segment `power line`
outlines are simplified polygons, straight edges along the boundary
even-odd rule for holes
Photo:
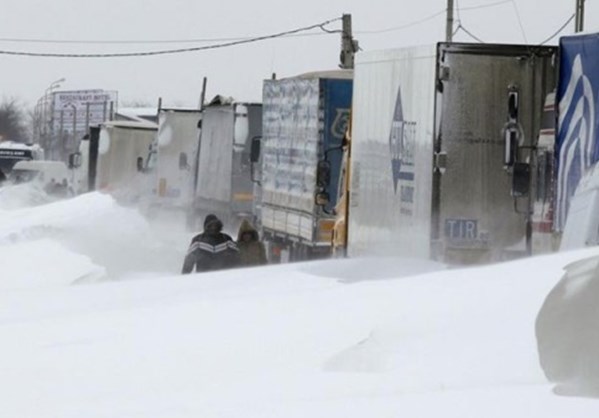
[[[430,15],[418,20],[398,26],[380,30],[373,30],[355,31],[356,34],[378,34],[391,32],[400,30],[414,26],[426,22],[446,13],[445,9]]]
[[[491,3],[475,6],[470,6],[459,8],[459,10],[463,11],[467,11],[481,9],[493,7],[508,3],[512,1],[513,0],[502,0],[492,3]]]
[[[462,9],[460,8],[459,4],[459,0],[456,0],[456,10],[458,25],[461,23],[461,13],[460,13]]]
[[[90,53],[83,54],[67,53],[48,53],[20,51],[0,50],[0,55],[24,56],[31,57],[56,58],[108,58],[131,57],[152,56],[183,53],[217,49],[251,43],[288,36],[316,29],[320,29],[324,31],[328,31],[325,26],[337,21],[341,20],[341,18],[335,18],[321,23],[273,34],[237,40],[210,45],[194,47],[142,52],[112,53],[99,53],[94,54]]]
[[[457,31],[461,30],[475,40],[481,43],[485,43],[482,39],[476,36],[464,27],[463,25],[459,24],[457,29],[456,32],[457,34]]]
[[[525,43],[528,44],[527,38],[523,24],[519,10],[517,4],[515,0],[511,0],[512,3],[515,11],[520,28],[522,34],[524,39]]]
[[[173,39],[169,40],[163,39],[133,40],[77,40],[55,39],[27,38],[0,38],[0,42],[13,43],[50,44],[63,44],[86,45],[100,45],[104,44],[109,45],[124,45],[128,44],[132,45],[151,44],[176,44],[195,43],[229,42],[254,39],[249,37],[232,37],[210,38],[184,39]],[[296,37],[325,36],[330,33],[328,32],[301,33],[282,36],[291,38]]]
[[[574,12],[568,19],[558,30],[549,37],[539,44],[543,45],[552,40],[562,32],[575,17],[576,15]]]

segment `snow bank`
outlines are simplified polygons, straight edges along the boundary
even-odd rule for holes
[[[31,183],[28,184],[8,185],[0,187],[0,217],[3,217],[4,211],[9,210],[13,210],[50,203],[53,199],[44,192],[43,190]]]
[[[0,246],[0,264],[2,268],[2,273],[0,281],[0,291],[13,290],[37,290],[55,286],[62,286],[80,282],[87,282],[97,280],[105,276],[104,269],[93,264],[87,257],[73,253],[51,240],[43,239],[32,242],[25,242],[14,245]]]
[[[542,367],[549,380],[558,384],[556,390],[559,394],[599,397],[599,257],[592,257],[572,264],[566,267],[566,273],[547,297],[537,318],[536,331]]]
[[[321,277],[335,278],[347,283],[405,277],[418,275],[446,269],[445,265],[429,260],[393,257],[369,257],[371,258],[347,259],[341,259],[334,262],[328,261],[308,263],[300,267],[303,272]]]
[[[155,234],[149,224],[138,211],[120,206],[108,195],[100,193],[89,193],[67,200],[63,200],[39,206],[7,211],[0,211],[0,244],[28,241],[44,238],[51,239],[62,245],[71,251],[88,256],[95,264],[105,267],[111,278],[119,278],[134,272],[158,272],[163,274],[174,273],[179,270],[187,242],[181,242],[179,247],[170,243],[166,244]]]
[[[306,272],[312,268],[307,264],[265,267],[213,273],[66,287],[28,293],[17,299],[0,291],[0,338],[3,342],[3,354],[0,358],[0,384],[9,390],[0,391],[0,407],[5,416],[112,417],[116,416],[171,417],[263,417],[268,416],[395,417],[495,418],[504,417],[583,418],[599,416],[599,403],[554,396],[539,366],[534,335],[534,320],[546,294],[558,281],[566,264],[599,253],[596,249],[491,266],[353,283]],[[362,277],[377,271],[375,260],[347,263]],[[346,267],[343,261],[315,263],[331,273]]]

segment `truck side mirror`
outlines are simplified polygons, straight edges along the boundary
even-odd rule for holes
[[[144,170],[143,163],[143,159],[142,157],[138,157],[136,161],[137,171],[139,172],[143,172]]]
[[[331,166],[330,162],[324,160],[318,162],[317,169],[317,186],[321,188],[325,188],[329,185],[330,181],[331,173]]]
[[[320,192],[316,194],[315,199],[315,204],[318,206],[327,206],[330,202],[330,197],[328,193],[326,192]]]
[[[250,161],[252,163],[256,163],[258,162],[260,158],[261,148],[261,137],[255,137],[251,140]]]
[[[68,164],[69,169],[73,169],[81,167],[82,163],[82,156],[80,152],[76,152],[69,155],[69,159]]]
[[[512,197],[526,197],[529,193],[531,176],[530,173],[530,165],[527,163],[514,163],[513,167],[512,190]]]
[[[187,154],[183,152],[181,152],[179,156],[179,169],[182,170],[186,170],[189,168]]]

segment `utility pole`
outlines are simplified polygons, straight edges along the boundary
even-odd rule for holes
[[[453,34],[454,12],[454,0],[448,0],[447,3],[447,9],[446,32],[446,42],[452,42]]]
[[[576,0],[576,11],[575,28],[575,32],[579,32],[583,31],[584,27],[584,4],[585,0]]]
[[[359,50],[358,41],[353,39],[352,26],[352,19],[351,14],[344,14],[342,17],[341,49],[340,58],[340,63],[339,67],[343,69],[354,69],[354,64],[355,52]]]

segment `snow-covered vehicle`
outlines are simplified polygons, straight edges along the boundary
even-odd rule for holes
[[[66,197],[74,194],[71,180],[72,176],[65,163],[58,161],[36,160],[30,160],[28,161],[20,161],[15,164],[9,176],[9,180],[16,184],[27,183],[31,183],[41,188],[51,195]]]

